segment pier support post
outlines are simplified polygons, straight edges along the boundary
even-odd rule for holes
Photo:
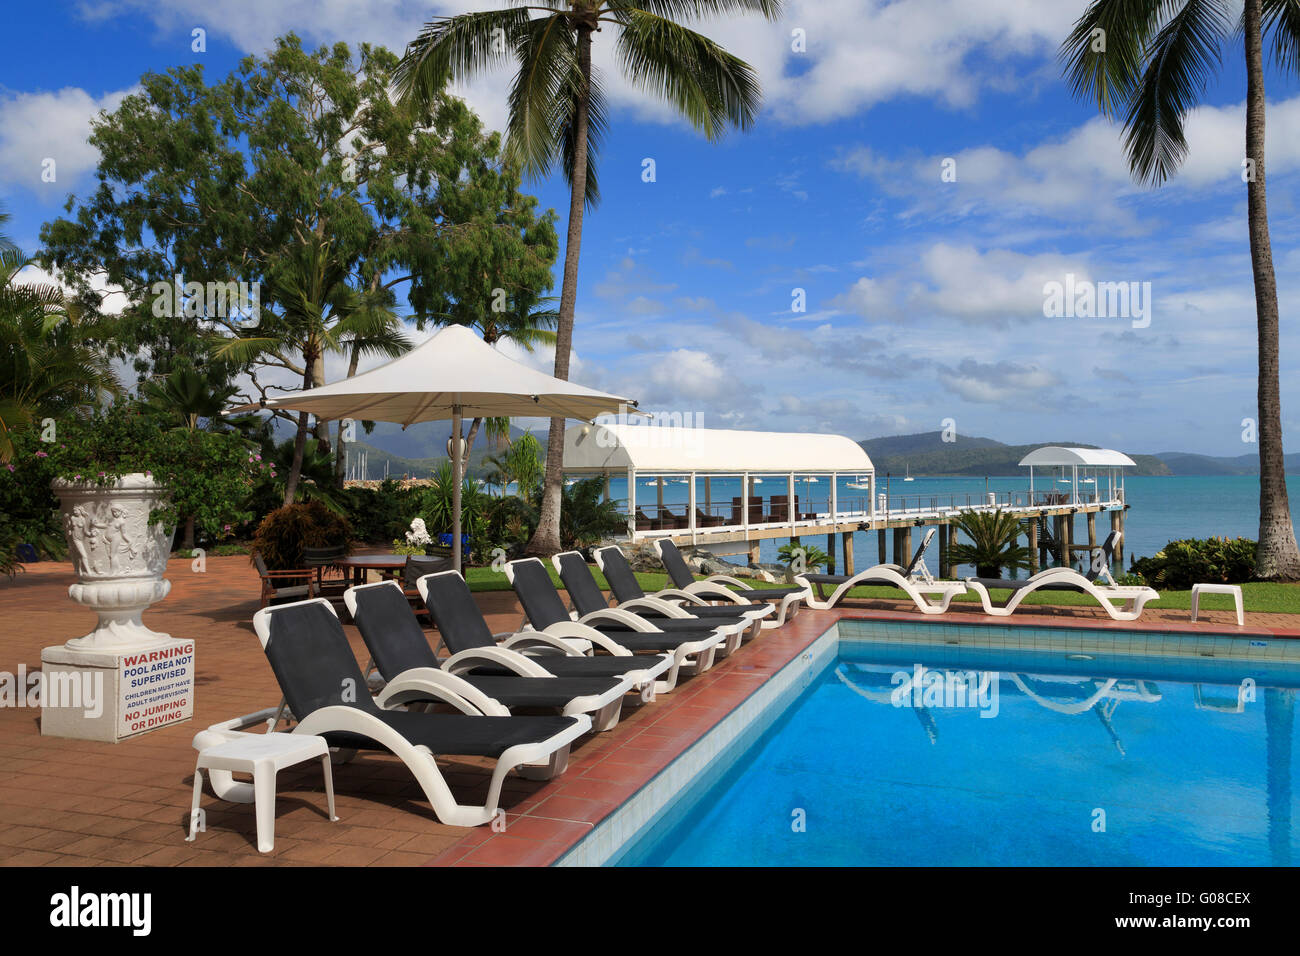
[[[757,565],[760,560],[760,542],[756,539],[749,542],[749,547],[748,556],[750,565]]]
[[[910,526],[902,529],[902,547],[901,556],[895,560],[901,566],[906,567],[911,558],[912,550],[912,529]]]
[[[1088,512],[1086,518],[1088,540],[1088,544],[1090,551],[1090,559],[1097,546],[1096,516],[1096,512]]]
[[[950,531],[949,525],[942,523],[939,527],[939,578],[944,579],[951,577],[951,567],[948,554]]]
[[[1053,534],[1056,551],[1055,557],[1057,566],[1062,566],[1066,563],[1063,557],[1065,526],[1065,521],[1063,515],[1057,515],[1053,517]]]
[[[836,566],[836,537],[833,531],[827,534],[826,539],[826,552],[829,558],[827,572],[834,575]]]
[[[852,531],[841,532],[843,556],[844,554],[844,573],[850,575],[855,574],[854,559],[854,540]]]
[[[883,564],[888,563],[886,535],[886,530],[882,528],[878,532],[878,563]]]
[[[1062,559],[1061,565],[1065,567],[1073,567],[1072,556],[1073,536],[1074,514],[1068,514],[1063,517]]]
[[[1030,574],[1036,574],[1039,570],[1039,519],[1036,517],[1031,519],[1028,524],[1028,536],[1027,543],[1030,554]]]
[[[1122,574],[1125,570],[1124,555],[1126,527],[1126,510],[1111,513],[1118,518],[1119,526],[1118,526],[1121,536],[1115,550],[1115,558]]]

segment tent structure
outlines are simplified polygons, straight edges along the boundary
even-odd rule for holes
[[[856,504],[837,499],[837,478],[850,475],[867,481],[874,492],[874,467],[867,453],[850,438],[834,434],[782,433],[681,427],[653,422],[643,425],[600,422],[568,428],[565,435],[564,470],[567,474],[625,475],[627,480],[629,535],[635,540],[647,532],[686,532],[690,534],[726,534],[747,530],[756,525],[797,527],[874,516],[874,493]],[[780,492],[771,498],[767,511],[751,502],[714,503],[710,500],[712,479],[740,479],[745,496],[758,493],[750,487],[756,481],[772,482]],[[667,519],[662,497],[665,480],[689,485],[686,514]],[[827,510],[803,517],[796,487],[814,481],[826,497]],[[658,515],[638,517],[637,487],[648,479],[658,487]],[[697,500],[700,489],[704,492],[704,502]]]
[[[1082,483],[1093,486],[1096,501],[1108,500],[1122,503],[1124,499],[1123,468],[1137,466],[1132,459],[1119,451],[1107,449],[1057,446],[1046,446],[1033,450],[1019,462],[1020,467],[1030,467],[1030,487],[1031,501],[1034,490],[1034,467],[1060,469],[1061,481],[1071,483],[1070,504],[1080,504],[1080,469],[1083,474]],[[1107,496],[1104,500],[1100,483],[1104,476],[1107,480]],[[1069,468],[1070,478],[1064,476]]]
[[[451,419],[453,436],[460,435],[463,417],[562,417],[591,421],[600,415],[636,407],[635,401],[556,378],[507,358],[464,326],[448,326],[405,354],[378,368],[329,384],[234,409],[228,413],[266,409],[306,411],[323,420],[347,419],[396,422],[405,427],[418,422]],[[460,503],[461,483],[458,479],[453,486],[453,560],[455,569],[461,568]],[[463,442],[450,442],[454,475],[462,475]]]

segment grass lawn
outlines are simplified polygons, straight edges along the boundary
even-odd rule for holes
[[[1300,614],[1300,584],[1254,582],[1242,584],[1244,608],[1247,612]],[[489,567],[467,568],[466,576],[472,591],[509,590],[504,573],[494,571]],[[1021,605],[1097,606],[1088,595],[1063,592],[1040,593],[1027,596]],[[1159,601],[1149,602],[1148,607],[1189,610],[1191,606],[1191,591],[1162,591]],[[898,600],[902,596],[900,590],[884,587],[857,587],[848,596],[853,598]],[[648,594],[671,585],[666,574],[638,572],[636,576]],[[1233,610],[1232,597],[1225,595],[1203,595],[1200,606],[1205,610]],[[599,569],[593,566],[592,571],[603,590],[608,590],[608,584]],[[992,591],[991,596],[996,603],[1004,603],[1009,593],[1005,591]],[[955,601],[978,602],[976,595],[969,594],[956,597]],[[561,586],[559,578],[548,562],[547,569],[556,585]]]

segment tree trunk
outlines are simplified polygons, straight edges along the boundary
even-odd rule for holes
[[[299,414],[291,466],[286,481],[285,497],[283,502],[286,506],[293,503],[300,480],[306,442],[309,430],[309,413],[302,410]],[[308,356],[305,362],[304,383],[304,388],[310,388],[312,379],[312,359]]]
[[[192,515],[186,515],[184,522],[184,529],[181,550],[192,551],[195,546],[195,517]]]
[[[314,357],[308,365],[310,373],[310,380],[306,384],[306,388],[314,388],[325,384],[324,367],[324,357],[323,352]],[[328,422],[317,418],[314,429],[314,436],[317,440],[319,450],[327,454],[330,450],[331,442]]]
[[[289,474],[286,481],[286,488],[283,504],[286,506],[294,502],[297,487],[299,483],[308,431],[308,414],[305,410],[299,413],[298,425],[295,438],[293,457]]]
[[[1246,106],[1246,157],[1253,161],[1254,175],[1248,183],[1248,223],[1257,315],[1258,353],[1258,435],[1260,470],[1260,528],[1257,549],[1257,578],[1275,580],[1300,580],[1300,559],[1289,507],[1283,448],[1279,375],[1279,311],[1267,216],[1265,170],[1265,99],[1261,20],[1262,0],[1246,0],[1243,19],[1248,84]]]
[[[340,420],[338,437],[335,448],[335,479],[336,487],[343,488],[345,483],[346,461],[346,451],[342,436],[342,423]],[[359,344],[354,340],[352,344],[347,379],[355,376],[359,363]]]
[[[568,381],[582,228],[586,197],[589,88],[591,72],[592,27],[581,23],[577,29],[578,54],[582,85],[575,116],[573,169],[564,272],[556,333],[555,377]],[[560,552],[560,512],[562,492],[562,472],[565,419],[553,417],[550,421],[543,494],[538,527],[524,550],[527,555],[548,556]]]
[[[477,417],[472,420],[471,426],[467,434],[466,438],[465,461],[462,465],[466,468],[474,443],[477,434],[483,421],[482,417]]]

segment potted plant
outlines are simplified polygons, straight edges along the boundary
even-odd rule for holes
[[[99,623],[90,634],[67,643],[79,650],[117,650],[162,642],[168,638],[143,626],[142,611],[167,596],[171,583],[162,578],[179,514],[193,515],[197,526],[214,538],[229,532],[231,525],[248,517],[240,507],[259,465],[241,438],[231,433],[196,431],[180,433],[166,429],[136,407],[122,402],[92,419],[56,423],[47,450],[38,452],[55,474],[49,485],[59,500],[64,534],[77,579],[70,589],[70,597],[98,613]]]

